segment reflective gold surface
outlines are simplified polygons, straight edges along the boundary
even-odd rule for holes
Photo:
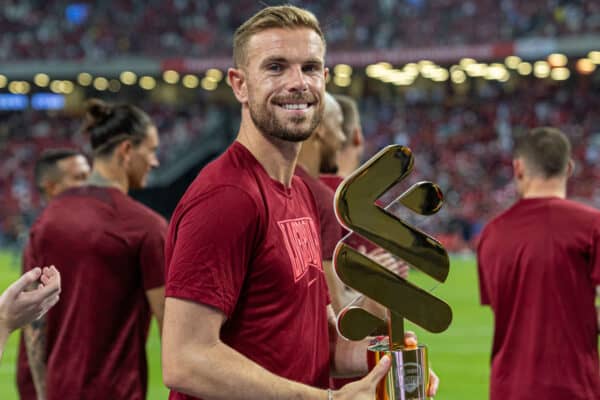
[[[413,168],[414,160],[410,149],[396,144],[385,148],[363,165],[342,183],[336,193],[335,202],[337,219],[347,228],[381,247],[440,282],[445,281],[449,271],[449,258],[444,248],[438,241],[405,222],[376,204],[377,199],[408,176]],[[403,345],[403,318],[407,319],[432,332],[441,332],[449,326],[452,318],[451,309],[446,303],[386,269],[341,241],[337,246],[334,258],[336,272],[344,283],[389,309],[388,316],[370,314],[358,304],[351,304],[338,315],[338,328],[345,337],[355,340],[387,330],[393,348]],[[431,182],[421,182],[412,186],[394,201],[419,214],[430,215],[438,211],[443,204],[443,196],[439,187]]]

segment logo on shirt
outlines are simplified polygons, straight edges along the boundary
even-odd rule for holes
[[[312,219],[307,217],[281,221],[277,222],[283,234],[284,243],[290,259],[293,271],[294,281],[296,282],[303,277],[310,267],[322,270],[318,236]]]

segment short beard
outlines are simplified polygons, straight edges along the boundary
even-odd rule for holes
[[[303,142],[311,136],[320,123],[322,118],[322,109],[317,109],[313,116],[308,129],[304,130],[296,129],[289,129],[279,122],[274,113],[261,112],[257,110],[249,103],[248,106],[251,118],[255,126],[264,134],[284,141],[293,142]],[[299,117],[289,120],[293,124],[300,124],[304,122],[307,117]]]

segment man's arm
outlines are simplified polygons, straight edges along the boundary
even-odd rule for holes
[[[159,333],[162,337],[162,332],[164,313],[164,306],[165,300],[164,295],[165,291],[164,286],[152,289],[146,291],[146,296],[150,306],[152,313],[155,317],[158,325]]]
[[[170,389],[207,400],[270,399],[284,400],[288,399],[325,400],[329,398],[326,391],[288,380],[271,373],[220,341],[219,333],[226,316],[220,311],[204,305],[181,299],[167,298],[165,308],[165,320],[163,336],[163,380]],[[352,388],[333,393],[336,400],[371,400],[374,396],[376,384],[385,374],[389,366],[389,359],[384,359],[374,371]]]
[[[3,352],[4,345],[10,334],[15,330],[42,316],[54,305],[58,302],[60,290],[60,275],[56,269],[53,267],[35,268],[22,275],[19,279],[7,288],[0,296],[0,360]],[[33,290],[27,291],[27,287],[33,287]]]
[[[28,362],[36,392],[38,400],[44,400],[46,392],[46,340],[47,336],[46,325],[46,318],[43,317],[24,327],[23,330]]]

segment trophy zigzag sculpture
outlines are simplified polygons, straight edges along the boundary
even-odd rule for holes
[[[346,179],[336,191],[335,204],[337,218],[346,228],[365,238],[403,260],[439,282],[445,282],[449,271],[449,259],[446,251],[437,240],[404,222],[375,202],[392,187],[407,177],[413,169],[414,159],[410,148],[398,145],[390,145],[383,149]],[[383,317],[371,314],[353,302],[341,311],[338,317],[338,329],[343,336],[351,340],[359,340],[367,336],[384,332],[389,334],[389,348],[401,348],[404,344],[404,318],[433,333],[445,331],[452,320],[452,311],[448,304],[390,271],[348,245],[342,240],[337,245],[334,257],[336,273],[344,283],[387,308],[387,316]],[[430,182],[420,182],[411,187],[394,201],[421,215],[432,215],[442,207],[443,197],[440,187]]]

